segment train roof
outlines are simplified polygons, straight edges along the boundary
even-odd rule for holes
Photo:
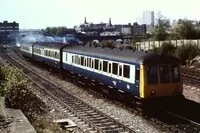
[[[57,42],[53,43],[49,43],[45,42],[46,43],[42,42],[38,42],[34,44],[34,47],[41,48],[47,48],[51,49],[60,50],[61,48],[66,46],[67,45],[69,44],[61,43],[55,43]]]
[[[126,50],[127,49],[122,50],[115,48],[114,49],[98,47],[81,46],[75,45],[77,46],[72,45],[74,46],[68,46],[63,49],[63,51],[79,54],[83,55],[96,57],[99,58],[104,58],[104,59],[120,61],[131,63],[150,64],[148,65],[161,64],[179,64],[180,62],[178,58],[165,54],[161,53],[149,52],[144,51],[140,51]]]

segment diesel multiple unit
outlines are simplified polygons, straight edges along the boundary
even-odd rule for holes
[[[55,44],[43,43],[30,43],[22,43],[20,49],[24,56],[28,57],[33,59],[58,68],[62,70],[67,70],[68,72],[72,72],[82,76],[88,79],[93,80],[99,83],[124,93],[127,93],[134,97],[142,99],[163,98],[161,97],[182,96],[182,82],[181,78],[180,63],[178,59],[172,56],[160,53],[147,52],[143,51],[122,50],[118,49],[103,48],[78,45],[61,44],[53,43]]]

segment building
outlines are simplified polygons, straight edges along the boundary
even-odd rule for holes
[[[83,33],[88,36],[122,36],[130,36],[134,35],[138,36],[142,36],[146,35],[146,26],[145,24],[141,25],[139,25],[136,23],[135,23],[132,25],[131,23],[125,24],[112,24],[111,22],[111,18],[109,18],[109,23],[102,23],[98,24],[88,23],[85,17],[84,23],[79,26],[74,26],[76,33]]]
[[[19,24],[14,21],[15,22],[10,23],[6,21],[2,22],[4,23],[0,22],[0,42],[15,42],[18,34],[19,32]]]
[[[149,25],[154,26],[155,24],[155,20],[153,19],[155,19],[154,15],[154,11],[144,11],[142,15],[142,23],[147,25],[148,27]]]
[[[108,34],[111,35],[118,34],[116,33],[115,32],[115,28],[113,25],[112,27],[111,18],[109,18],[109,23],[103,23],[95,24],[87,22],[86,18],[85,16],[84,23],[79,26],[75,26],[74,28],[77,34],[78,33],[84,33],[89,36],[97,36],[104,35],[104,36]]]
[[[132,34],[136,36],[145,35],[146,35],[146,25],[145,24],[139,25],[136,23],[134,23],[132,27]]]
[[[131,35],[132,33],[132,27],[130,23],[126,25],[125,24],[121,25],[122,24],[118,25],[114,25],[116,29],[116,31],[118,31],[123,35]]]

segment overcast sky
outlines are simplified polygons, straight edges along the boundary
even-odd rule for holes
[[[159,11],[166,17],[172,19],[184,18],[200,20],[200,0],[0,0],[0,22],[6,20],[11,21],[15,21],[20,23],[20,29],[29,28],[44,28],[48,26],[63,26],[72,27],[79,24],[84,22],[84,17],[87,16],[87,21],[96,23],[103,22],[108,22],[109,17],[113,18],[112,19],[112,23],[117,24],[127,24],[130,22],[132,23],[136,21],[138,17],[142,16],[142,11],[147,10]]]

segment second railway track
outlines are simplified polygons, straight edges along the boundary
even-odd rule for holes
[[[190,84],[194,86],[199,87],[200,85],[200,71],[198,70],[191,69],[187,67],[182,67],[183,82],[187,84]]]

